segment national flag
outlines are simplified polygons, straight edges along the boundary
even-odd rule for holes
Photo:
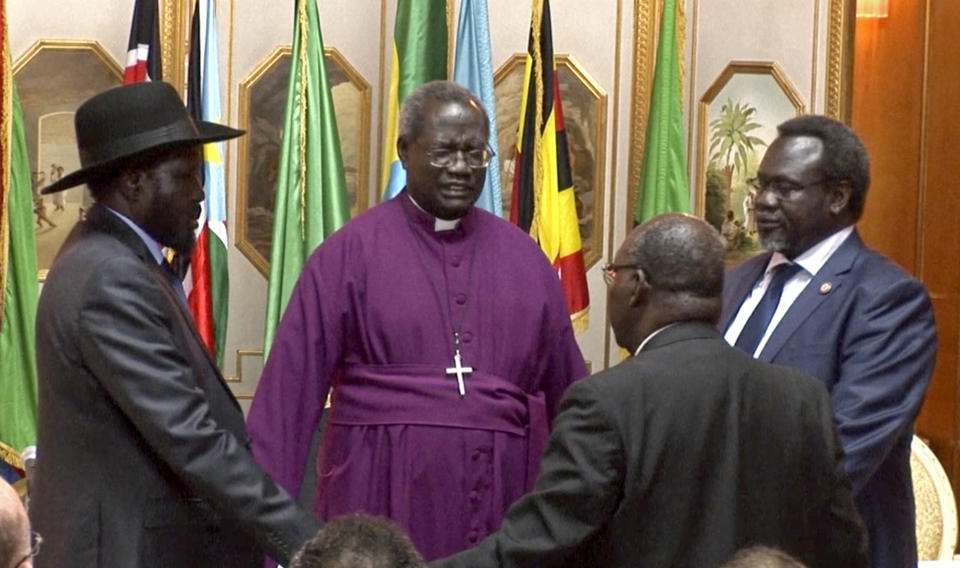
[[[218,364],[222,366],[227,325],[229,290],[227,259],[227,244],[225,178],[223,157],[224,142],[205,143],[203,150],[204,159],[203,172],[205,199],[198,222],[196,245],[190,258],[184,281],[184,287],[198,332]],[[221,123],[220,74],[214,0],[197,0],[192,24],[190,63],[188,70],[188,108],[194,117],[207,122]]]
[[[534,0],[521,106],[517,137],[515,171],[510,219],[536,240],[558,273],[575,329],[586,329],[589,302],[582,248],[560,94],[553,52],[549,0]]]
[[[417,87],[428,81],[447,78],[448,29],[447,24],[447,0],[398,0],[394,33],[394,41],[388,102],[387,131],[384,148],[383,179],[384,186],[383,199],[387,200],[399,194],[406,184],[406,172],[400,162],[396,147],[400,106],[408,94]]]
[[[645,141],[644,155],[634,217],[637,224],[664,212],[690,212],[690,192],[688,182],[682,111],[682,83],[679,52],[684,22],[683,3],[675,0],[664,0]]]
[[[455,55],[453,80],[471,90],[483,104],[489,117],[488,144],[496,156],[499,152],[496,105],[494,90],[493,71],[487,7],[487,0],[461,0]],[[499,164],[495,159],[487,169],[484,185],[476,205],[498,216],[502,216],[502,200]]]
[[[276,328],[304,264],[310,254],[324,239],[342,226],[349,218],[349,206],[334,107],[327,75],[321,31],[315,0],[297,0],[290,73],[277,179],[274,224],[271,252],[264,346],[264,359],[268,356]]]
[[[35,338],[35,321],[38,297],[36,246],[33,217],[33,189],[20,102],[13,80],[7,28],[6,4],[0,0],[0,42],[2,73],[0,81],[0,130],[0,253],[0,367],[0,471],[8,480],[17,468],[16,477],[23,473],[22,453],[35,449],[37,413],[37,380]]]
[[[127,60],[123,80],[124,84],[162,79],[158,0],[135,0],[134,10],[128,44]]]

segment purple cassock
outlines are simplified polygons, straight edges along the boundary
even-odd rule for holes
[[[332,404],[318,461],[318,483],[315,511],[325,520],[356,511],[389,517],[401,525],[427,560],[466,550],[497,529],[507,508],[533,486],[551,421],[567,386],[588,373],[576,342],[556,273],[531,238],[512,225],[480,209],[473,207],[453,230],[435,232],[435,217],[419,209],[405,192],[353,220],[319,247],[307,262],[282,319],[247,420],[255,457],[280,484],[296,496],[302,482],[308,452],[328,391],[332,389]],[[459,392],[454,354],[459,350],[461,364],[465,394]]]

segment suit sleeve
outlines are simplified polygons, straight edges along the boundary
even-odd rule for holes
[[[922,285],[912,279],[902,278],[891,284],[877,282],[860,300],[866,304],[853,315],[854,320],[847,323],[841,348],[838,379],[832,390],[833,403],[840,436],[847,458],[846,467],[856,495],[864,487],[890,453],[892,447],[910,433],[922,403],[932,372],[936,351],[936,332],[931,303]]]
[[[625,457],[618,433],[611,420],[601,407],[595,386],[589,382],[581,382],[572,386],[565,397],[541,465],[541,473],[534,490],[511,507],[498,532],[490,536],[475,548],[432,564],[435,568],[505,568],[566,566],[574,550],[598,531],[609,520],[619,503],[625,472]]]
[[[287,562],[296,550],[319,526],[316,520],[296,507],[287,493],[276,485],[255,462],[240,440],[218,425],[211,415],[207,400],[188,361],[180,351],[172,322],[177,307],[169,303],[154,275],[141,262],[121,257],[105,262],[83,292],[85,299],[78,321],[83,363],[96,376],[115,404],[133,425],[158,458],[197,496],[206,499],[219,510],[248,528],[267,552],[282,562]]]
[[[825,513],[821,518],[826,519],[828,525],[819,527],[817,533],[821,541],[809,552],[817,554],[817,566],[843,566],[851,568],[867,568],[870,564],[867,530],[856,508],[849,480],[844,468],[844,453],[838,437],[833,418],[833,409],[827,394],[821,383],[811,383],[816,390],[816,396],[811,398],[818,400],[817,414],[822,435],[821,439],[815,441],[815,452],[820,455],[825,447],[828,455],[833,455],[833,469],[828,473],[827,488],[823,496]]]

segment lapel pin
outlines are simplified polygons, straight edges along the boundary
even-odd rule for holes
[[[830,282],[825,282],[820,286],[819,291],[821,295],[825,295],[829,293],[832,289],[832,283]]]

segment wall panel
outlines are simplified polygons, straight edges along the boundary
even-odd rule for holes
[[[920,175],[924,55],[923,48],[925,10],[922,2],[898,2],[890,4],[889,18],[859,18],[856,23],[852,118],[851,125],[860,134],[870,154],[872,181],[869,191],[865,213],[858,226],[866,242],[883,251],[907,270],[916,274],[917,223]],[[917,46],[917,49],[903,49],[904,45]]]
[[[928,287],[937,305],[939,344],[938,362],[930,392],[918,423],[918,432],[934,437],[936,453],[946,464],[955,488],[960,485],[960,426],[957,419],[960,388],[960,371],[958,367],[960,307],[960,233],[956,221],[960,216],[960,191],[958,187],[956,145],[960,135],[960,123],[957,119],[957,103],[960,99],[960,46],[960,2],[927,1],[930,12],[928,20],[926,89],[925,93],[926,111],[923,127],[924,137],[923,184],[920,196],[920,218],[919,275]]]

